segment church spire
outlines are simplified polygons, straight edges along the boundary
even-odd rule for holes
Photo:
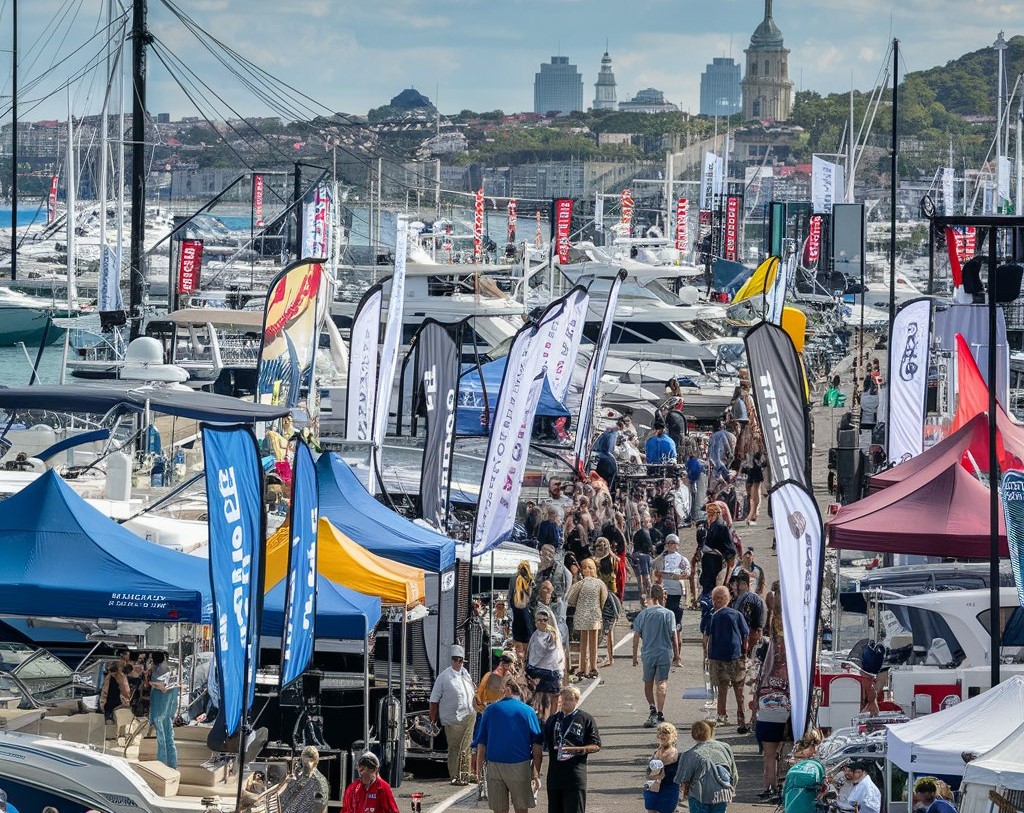
[[[772,0],[765,0],[765,10],[764,19],[768,20],[772,18]]]

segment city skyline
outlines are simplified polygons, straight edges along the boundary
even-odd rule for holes
[[[185,10],[198,24],[261,68],[320,103],[321,109],[363,115],[408,87],[415,87],[448,115],[461,110],[523,112],[533,108],[533,79],[538,66],[556,54],[579,66],[585,90],[584,105],[589,108],[603,53],[612,55],[620,102],[647,88],[656,88],[684,111],[698,113],[700,74],[713,58],[731,55],[738,62],[763,14],[763,0],[729,0],[679,16],[676,3],[653,0],[643,19],[617,13],[607,0],[515,0],[500,7],[477,0],[396,1],[373,8],[347,0],[296,0],[287,16],[265,0],[193,0]],[[891,35],[901,37],[902,73],[942,64],[968,51],[990,46],[1000,28],[1010,36],[1024,30],[1024,7],[970,2],[970,14],[952,0],[905,0],[901,3],[865,0],[853,8],[836,0],[824,0],[810,7],[776,0],[773,12],[791,50],[789,73],[797,88],[827,93],[870,88],[875,82]],[[68,36],[52,38],[80,54],[54,67],[50,78],[38,79],[43,70],[67,55],[33,42],[45,42],[44,21],[58,16],[59,0],[38,0],[19,9],[21,54],[19,116],[23,120],[66,117],[65,93],[39,101],[99,50],[99,38],[88,39],[99,25],[99,8],[81,12]],[[233,79],[158,0],[150,0],[150,26],[164,54],[179,57],[226,100],[206,104],[230,117],[229,105],[243,115],[275,115]],[[174,119],[198,114],[171,79],[159,55],[149,59],[148,108],[154,112],[169,112]],[[76,83],[75,115],[99,109],[96,81]],[[0,49],[10,49],[10,9],[0,17]],[[9,66],[0,85],[4,109],[9,110]],[[308,44],[319,42],[323,54],[310,61]]]

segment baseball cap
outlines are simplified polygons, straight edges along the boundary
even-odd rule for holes
[[[359,766],[364,766],[371,767],[375,769],[380,769],[380,762],[377,756],[371,751],[367,751],[360,755],[357,764]]]
[[[463,646],[456,644],[451,647],[451,658],[465,658],[465,650]]]
[[[500,660],[513,665],[516,661],[516,656],[514,651],[504,651],[500,657]]]

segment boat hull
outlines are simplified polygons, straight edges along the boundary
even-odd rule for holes
[[[14,346],[22,342],[28,345],[38,345],[43,339],[49,314],[45,311],[39,309],[14,306],[0,306],[0,346]],[[63,338],[64,330],[51,324],[47,337],[47,344],[54,344]]]

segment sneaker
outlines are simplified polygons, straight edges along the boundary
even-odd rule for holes
[[[642,727],[648,728],[652,728],[656,726],[659,722],[658,717],[659,716],[655,711],[651,711],[648,717],[644,723]]]
[[[755,526],[757,525],[757,521],[753,519],[748,519],[745,523],[749,526]]]
[[[663,713],[658,713],[657,716],[657,723],[660,724],[665,722],[665,718]]]
[[[764,790],[756,795],[756,798],[761,799],[765,799],[769,798],[774,795],[778,791],[772,786],[767,786]]]
[[[716,725],[729,725],[729,719],[727,714],[723,715],[718,715],[716,719]]]
[[[745,734],[750,732],[751,728],[743,722],[739,722],[737,729],[737,733],[741,734]]]

